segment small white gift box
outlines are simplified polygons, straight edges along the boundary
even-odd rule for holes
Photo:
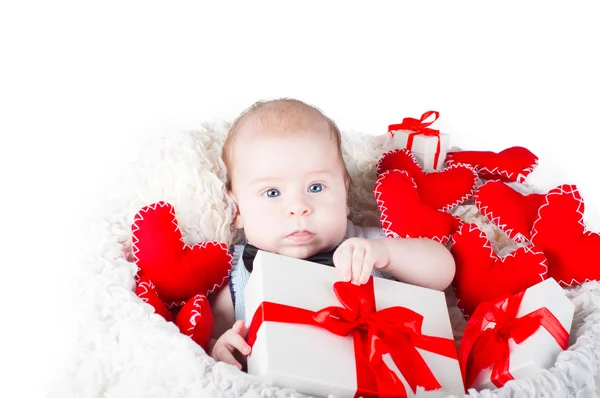
[[[393,136],[393,142],[396,147],[410,150],[423,170],[427,172],[435,171],[439,171],[444,167],[445,160],[450,144],[450,140],[448,135],[427,127],[438,119],[439,113],[434,111],[430,111],[423,114],[421,119],[405,118],[401,124],[390,125],[388,130]],[[431,122],[425,122],[431,116],[435,116]]]
[[[463,395],[464,389],[444,293],[382,278],[374,277],[365,285],[359,287],[340,281],[338,270],[332,267],[270,253],[259,251],[255,257],[252,274],[245,290],[246,319],[250,322],[248,341],[253,345],[251,354],[248,358],[248,373],[261,376],[275,385],[315,396],[354,397],[357,392],[374,391],[365,387],[362,371],[369,356],[362,351],[363,347],[358,336],[367,336],[366,327],[376,335],[381,332],[371,328],[373,322],[382,324],[402,322],[398,313],[422,316],[419,320],[405,323],[415,328],[415,334],[389,334],[394,339],[388,339],[392,345],[408,343],[411,347],[403,346],[401,356],[406,361],[397,366],[392,354],[384,353],[377,365],[379,370],[369,374],[376,375],[377,383],[388,374],[395,375],[396,386],[392,396],[433,396],[444,397],[450,394]],[[411,374],[424,366],[428,375],[438,384],[437,389],[424,390]],[[321,326],[310,323],[318,319],[330,321],[342,329],[353,323],[359,325],[348,335],[337,334]],[[356,300],[356,307],[371,308],[353,321],[344,323],[338,320],[353,313],[346,304],[342,305],[340,299],[346,303]],[[342,315],[322,318],[325,307],[337,307]],[[387,343],[385,336],[373,346]],[[362,295],[369,290],[372,298]],[[412,384],[407,381],[407,377],[413,377]]]
[[[559,353],[568,347],[569,335],[574,313],[574,306],[558,283],[554,279],[549,278],[516,295],[491,303],[481,303],[470,318],[461,341],[460,354],[461,366],[465,375],[467,387],[479,390],[501,387],[510,380],[533,376],[543,369],[548,369],[553,366]],[[495,361],[489,366],[481,368],[491,360]]]

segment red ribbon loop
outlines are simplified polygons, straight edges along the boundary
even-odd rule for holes
[[[417,350],[419,348],[455,359],[457,358],[454,340],[431,336],[424,336],[421,331],[423,316],[407,308],[398,306],[376,311],[372,277],[367,284],[359,286],[346,282],[338,282],[334,284],[334,290],[343,307],[328,307],[316,312],[294,307],[267,302],[263,302],[253,317],[248,334],[248,344],[253,345],[258,330],[262,322],[269,321],[308,324],[321,327],[337,335],[344,336],[353,335],[355,349],[358,387],[356,396],[371,397],[406,397],[406,391],[400,379],[383,361],[383,355],[389,354],[414,393],[418,385],[427,390],[438,390],[441,386]]]
[[[388,131],[394,138],[394,131],[401,130],[411,131],[408,135],[406,148],[411,151],[415,135],[436,136],[437,138],[437,147],[434,159],[433,168],[437,168],[439,157],[441,150],[441,146],[440,131],[432,129],[428,127],[439,118],[439,112],[435,111],[428,111],[423,113],[420,119],[408,118],[403,119],[402,123],[390,125],[388,127]],[[433,120],[426,122],[425,121],[433,115]]]
[[[545,307],[539,309],[519,318],[515,318],[524,295],[524,291],[515,295],[506,297],[494,303],[488,302],[480,304],[470,319],[461,341],[459,360],[466,388],[470,388],[478,374],[483,370],[492,366],[491,382],[497,387],[501,387],[513,378],[509,371],[510,365],[510,356],[509,339],[513,339],[516,344],[520,344],[532,335],[542,326],[550,333],[563,350],[568,347],[569,334],[555,316]],[[485,329],[491,322],[496,324],[492,327]]]
[[[394,131],[399,130],[405,130],[412,131],[416,133],[430,136],[434,136],[439,135],[439,130],[427,128],[436,121],[439,117],[439,111],[427,111],[422,115],[420,119],[410,118],[404,118],[401,124],[397,124],[389,125],[388,132],[394,136]],[[432,114],[434,117],[432,121],[425,122]]]

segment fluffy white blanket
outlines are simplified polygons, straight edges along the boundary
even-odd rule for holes
[[[190,245],[204,240],[218,240],[230,244],[240,238],[231,227],[232,205],[224,195],[224,168],[220,155],[228,123],[205,124],[199,131],[174,133],[149,142],[135,163],[125,171],[107,199],[101,217],[91,221],[86,241],[91,243],[84,265],[85,275],[80,285],[82,314],[77,315],[81,322],[76,355],[65,380],[56,387],[52,395],[60,397],[304,397],[297,392],[277,388],[222,363],[217,363],[189,338],[179,333],[175,325],[165,321],[133,294],[136,266],[125,259],[123,253],[131,244],[131,223],[136,212],[142,207],[155,201],[166,200],[174,205],[185,242]],[[591,397],[600,395],[600,283],[590,282],[567,291],[576,308],[569,349],[559,355],[554,367],[532,378],[516,380],[495,391],[469,391],[468,397]],[[372,194],[376,161],[392,144],[374,136],[345,131],[344,155],[354,182],[350,197],[352,221],[361,225],[378,225],[378,211]],[[485,220],[473,205],[465,204],[455,210],[466,220],[480,224],[501,254],[515,249],[514,244]],[[449,288],[447,294],[452,323],[457,341],[463,332],[464,321],[457,307],[453,291]],[[529,192],[532,188],[521,184],[518,189]]]

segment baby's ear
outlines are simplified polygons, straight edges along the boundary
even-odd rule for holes
[[[231,190],[227,192],[227,194],[231,199],[233,201],[234,207],[234,213],[233,222],[234,226],[238,229],[243,229],[243,221],[239,211],[239,207],[237,203],[237,199]]]
[[[349,216],[350,212],[350,208],[348,202],[346,205],[346,213],[347,217]]]
[[[238,229],[243,229],[243,222],[242,218],[239,213],[239,211],[237,211],[233,221],[234,222],[234,226]]]

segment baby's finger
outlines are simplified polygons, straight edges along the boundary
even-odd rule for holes
[[[232,327],[233,331],[238,334],[242,336],[245,336],[246,332],[245,322],[242,320],[237,320]]]
[[[246,356],[250,354],[251,348],[250,346],[240,334],[231,332],[233,333],[226,333],[225,341],[224,342],[230,347],[237,350],[242,354]]]
[[[374,260],[372,255],[369,251],[365,251],[364,259],[363,261],[363,265],[359,279],[359,284],[363,284],[367,283],[368,280],[371,275],[371,272],[374,266]]]
[[[346,281],[346,282],[351,280],[351,261],[352,255],[351,246],[346,244],[342,244],[334,253],[333,259],[335,267],[340,270],[341,276],[342,281]]]
[[[362,245],[360,246],[355,246],[352,253],[352,283],[356,284],[356,285],[360,284],[360,280],[361,274],[363,267],[365,253],[365,249]]]
[[[233,354],[226,346],[222,345],[216,348],[215,356],[215,359],[218,361],[225,362],[229,364],[237,367],[241,370],[242,369],[242,365],[236,360]]]

